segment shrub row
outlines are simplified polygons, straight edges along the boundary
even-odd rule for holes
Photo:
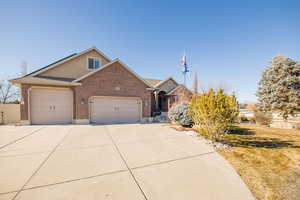
[[[170,109],[168,115],[170,120],[175,122],[180,125],[185,126],[191,126],[193,123],[201,133],[211,138],[211,139],[218,140],[223,134],[227,133],[233,122],[237,119],[239,112],[239,108],[238,103],[234,95],[228,95],[221,89],[217,91],[211,89],[207,92],[193,97],[190,103],[185,102],[180,104],[176,105]]]

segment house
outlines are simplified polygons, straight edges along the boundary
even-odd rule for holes
[[[241,116],[239,117],[246,117],[247,119],[247,117],[251,118],[255,116],[255,114],[253,110],[247,109],[240,109],[239,115]]]
[[[74,123],[78,124],[97,123],[112,123],[146,121],[152,119],[152,117],[162,112],[167,112],[172,103],[185,100],[191,97],[192,93],[184,86],[177,83],[172,77],[165,80],[145,79],[141,77],[119,59],[112,60],[95,47],[94,47],[73,55],[71,55],[46,66],[25,76],[11,80],[10,82],[20,85],[21,89],[21,101],[20,108],[22,124],[57,124]]]
[[[192,96],[192,92],[183,85],[178,83],[171,77],[168,78],[164,80],[150,79],[143,79],[147,82],[156,90],[153,91],[152,98],[152,111],[154,111],[154,113],[168,112],[168,110],[174,103],[186,101],[190,100]]]

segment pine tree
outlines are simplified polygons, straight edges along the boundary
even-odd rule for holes
[[[21,75],[21,76],[25,76],[27,73],[28,68],[27,67],[27,62],[26,61],[22,61],[20,68],[21,68],[21,73],[20,71]]]
[[[262,74],[261,80],[260,80],[257,92],[258,100],[259,101],[258,106],[259,109],[265,112],[269,111],[274,112],[279,112],[285,120],[289,117],[287,116],[300,112],[300,62],[297,62],[290,58],[287,58],[283,56],[275,56],[272,61],[272,65],[266,68],[266,69]]]

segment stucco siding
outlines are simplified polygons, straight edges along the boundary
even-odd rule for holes
[[[101,59],[101,64],[104,65],[108,63],[109,61],[104,57],[94,50],[91,51],[86,53],[59,65],[40,74],[40,76],[60,77],[68,78],[72,78],[76,79],[92,71],[88,69],[87,62],[88,57],[92,57]]]

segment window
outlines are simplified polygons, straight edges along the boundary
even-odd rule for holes
[[[88,69],[93,69],[91,70],[100,68],[101,63],[100,59],[96,58],[88,58]]]
[[[178,96],[174,96],[174,102],[178,102]]]

